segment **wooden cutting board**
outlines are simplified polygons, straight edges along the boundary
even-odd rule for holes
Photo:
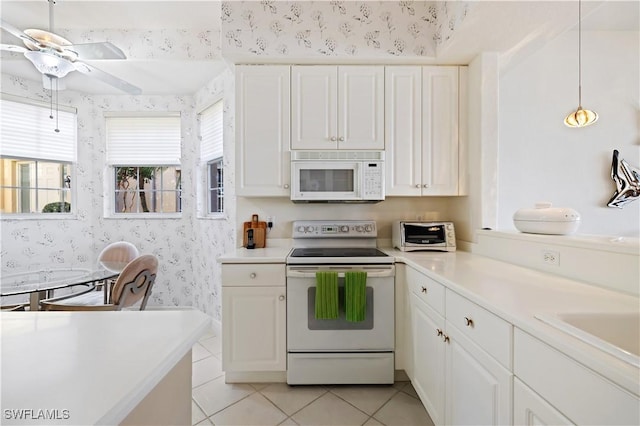
[[[248,241],[248,232],[250,229],[253,230],[253,240],[256,248],[264,248],[266,245],[266,237],[267,223],[263,221],[259,221],[259,218],[257,214],[253,214],[251,222],[244,222],[243,227],[243,247],[247,247]]]

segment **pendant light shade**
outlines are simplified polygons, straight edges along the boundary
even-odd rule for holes
[[[572,128],[583,127],[593,124],[598,120],[598,114],[594,111],[583,109],[581,101],[581,88],[582,90],[581,81],[581,0],[579,0],[579,26],[578,39],[579,43],[578,47],[579,79],[578,84],[579,96],[578,109],[567,116],[564,121],[565,125]]]

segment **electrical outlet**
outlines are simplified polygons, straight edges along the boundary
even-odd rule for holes
[[[267,218],[267,225],[268,229],[271,229],[275,224],[275,216],[270,216],[268,217]]]
[[[559,266],[560,260],[560,253],[559,251],[549,250],[543,250],[542,253],[542,258],[543,262],[547,265],[552,265]]]

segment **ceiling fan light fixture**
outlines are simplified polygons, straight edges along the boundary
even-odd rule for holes
[[[75,70],[75,67],[71,61],[48,52],[42,51],[28,51],[23,53],[33,64],[40,73],[57,78],[61,78],[65,76],[70,72]]]
[[[578,50],[578,64],[579,78],[578,85],[579,101],[577,110],[567,115],[564,121],[564,124],[569,127],[574,128],[586,127],[594,123],[598,120],[598,115],[595,111],[582,109],[581,91],[582,87],[581,82],[581,33],[582,35],[581,26],[581,0],[579,0],[579,15]]]

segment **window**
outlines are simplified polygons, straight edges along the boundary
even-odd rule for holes
[[[113,207],[107,211],[115,215],[148,213],[153,214],[167,214],[182,212],[182,194],[180,156],[180,143],[181,137],[180,116],[176,114],[160,116],[106,116],[107,162],[113,177],[113,184],[109,190],[114,192],[109,196]]]
[[[221,100],[204,110],[200,115],[201,159],[203,168],[206,168],[207,183],[206,187],[207,207],[207,214],[223,213],[224,209],[223,156],[223,101]]]
[[[35,214],[70,213],[73,206],[72,195],[73,166],[76,161],[76,152],[77,124],[75,109],[61,107],[55,114],[59,131],[55,131],[56,125],[51,119],[52,113],[49,106],[37,103],[4,95],[0,102],[1,115],[0,124],[2,143],[0,147],[0,212],[4,214]]]

